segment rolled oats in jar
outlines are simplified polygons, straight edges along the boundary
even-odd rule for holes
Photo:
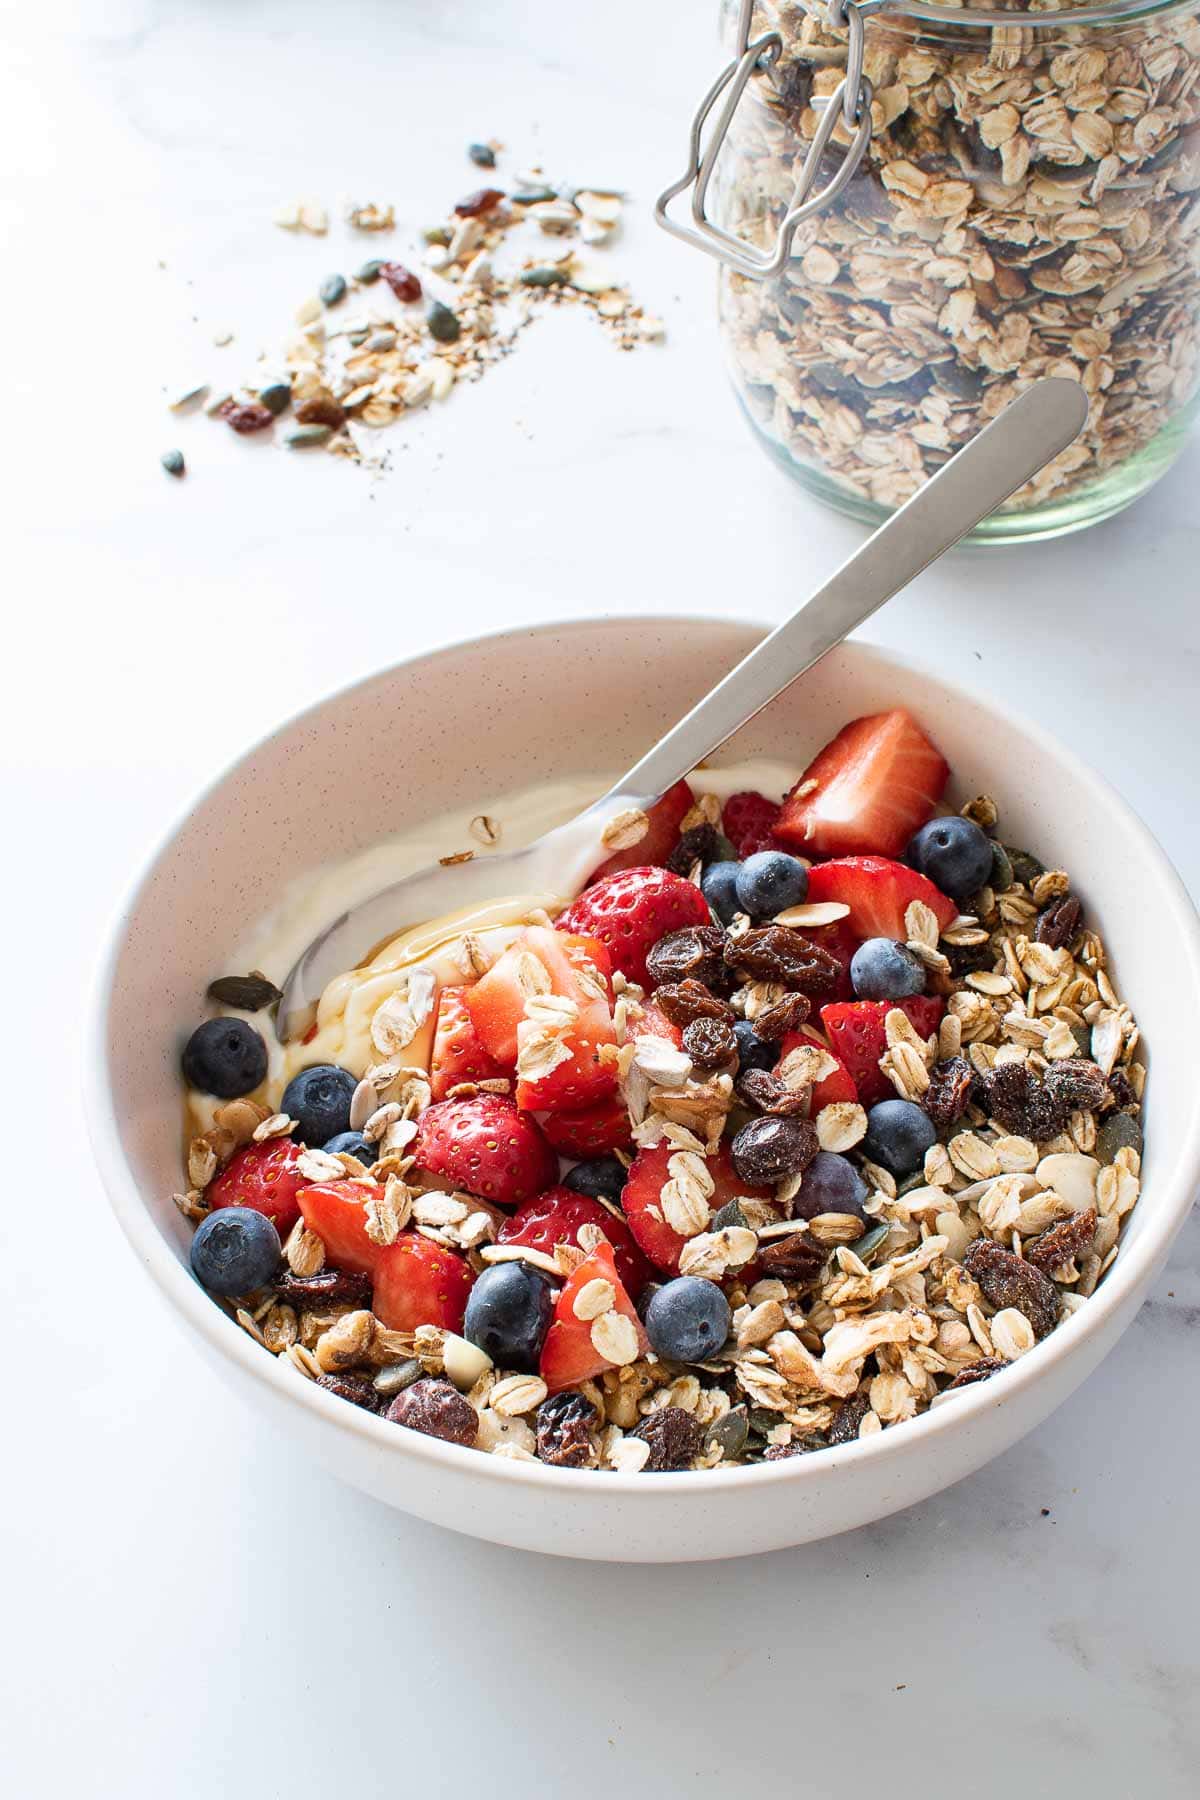
[[[1084,384],[1091,406],[1085,433],[976,534],[1000,540],[1068,531],[1110,515],[1144,492],[1175,459],[1197,405],[1200,350],[1200,2],[978,10],[904,0],[725,0],[726,35],[747,79],[713,163],[712,226],[705,213],[703,148],[695,226],[681,233],[721,257],[720,316],[737,392],[763,443],[806,485],[842,509],[871,519],[903,502],[955,451],[1037,377],[1063,374]],[[827,111],[838,113],[825,154],[808,155]],[[808,156],[807,202],[780,238]]]

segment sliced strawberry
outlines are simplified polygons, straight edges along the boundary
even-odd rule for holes
[[[867,1107],[895,1094],[894,1086],[878,1065],[887,1048],[885,1024],[887,1013],[895,1007],[904,1012],[920,1036],[927,1038],[938,1028],[944,1009],[943,1000],[933,996],[920,996],[896,1001],[858,1001],[828,1005],[821,1008],[821,1018],[836,1054],[848,1070],[856,1087],[859,1103]]]
[[[388,1329],[410,1333],[422,1325],[434,1325],[458,1334],[462,1328],[467,1297],[473,1282],[472,1272],[463,1258],[414,1232],[404,1232],[389,1246],[379,1249],[373,1276],[372,1311]]]
[[[818,754],[784,802],[775,831],[784,842],[807,855],[841,856],[860,852],[899,857],[914,831],[934,814],[950,772],[945,759],[906,711],[897,709],[852,721]]]
[[[597,1225],[612,1246],[620,1279],[630,1294],[636,1297],[651,1277],[651,1267],[636,1243],[626,1222],[612,1214],[597,1200],[562,1186],[555,1186],[521,1206],[499,1229],[498,1242],[520,1244],[552,1256],[556,1244],[578,1245],[579,1230],[586,1224]]]
[[[851,907],[846,923],[860,939],[881,936],[906,941],[905,912],[911,901],[921,901],[935,913],[940,930],[944,931],[958,914],[956,905],[927,879],[900,862],[877,856],[855,856],[816,865],[809,871],[808,902],[838,901]]]
[[[616,1091],[615,1036],[611,1007],[611,966],[606,948],[594,938],[547,928],[530,928],[520,942],[548,973],[553,995],[570,1002],[576,1011],[568,1026],[553,1033],[565,1057],[538,1075],[522,1067],[526,1053],[545,1040],[545,1028],[537,1019],[524,1018],[517,1029],[519,1083],[515,1094],[519,1106],[530,1111],[579,1111],[609,1098]]]
[[[452,1183],[454,1187],[504,1206],[514,1206],[550,1185],[558,1174],[558,1160],[534,1121],[507,1099],[486,1093],[471,1098],[433,1103],[419,1118],[412,1150],[416,1166]]]
[[[603,1155],[628,1145],[631,1137],[631,1127],[627,1108],[619,1095],[614,1094],[594,1105],[573,1111],[546,1112],[541,1121],[544,1136],[561,1155],[582,1159]]]
[[[676,1151],[669,1143],[641,1151],[630,1168],[621,1203],[634,1238],[656,1268],[665,1273],[677,1275],[681,1251],[687,1240],[668,1224],[662,1210],[661,1199],[662,1190],[670,1178],[669,1163]],[[770,1198],[772,1190],[747,1186],[737,1175],[727,1146],[722,1145],[716,1156],[706,1158],[706,1166],[715,1181],[710,1206],[714,1212],[738,1195],[757,1198]]]
[[[610,856],[595,872],[590,881],[590,886],[614,873],[636,866],[663,864],[678,840],[683,819],[693,806],[694,797],[687,782],[681,779],[648,810],[649,829],[637,843]]]
[[[807,1045],[814,1045],[834,1057],[838,1065],[834,1071],[812,1086],[810,1112],[813,1117],[825,1106],[839,1102],[857,1102],[859,1098],[856,1082],[846,1064],[827,1038],[809,1026],[803,1026],[797,1031],[786,1034],[780,1045],[780,1062],[794,1049]]]
[[[208,1188],[206,1197],[213,1209],[235,1206],[253,1209],[272,1219],[281,1238],[285,1238],[301,1213],[297,1195],[304,1181],[297,1167],[303,1148],[288,1138],[274,1138],[261,1143],[251,1143],[238,1152]]]
[[[373,1199],[382,1200],[385,1191],[381,1185],[354,1181],[340,1181],[303,1187],[298,1194],[299,1207],[307,1227],[322,1239],[330,1263],[338,1268],[366,1272],[373,1272],[381,1249],[367,1234],[366,1203]]]
[[[645,999],[630,1007],[627,1024],[627,1037],[647,1036],[660,1037],[678,1049],[682,1047],[682,1028],[672,1023],[652,999]]]
[[[465,1000],[466,988],[446,987],[440,991],[430,1071],[431,1092],[434,1100],[444,1099],[451,1088],[461,1083],[501,1078],[512,1073],[512,1065],[502,1066],[489,1055],[476,1029]]]
[[[839,973],[833,985],[824,997],[827,1001],[851,999],[855,997],[850,972],[852,958],[861,941],[846,917],[824,926],[803,927],[803,935],[836,958],[839,964]]]
[[[660,867],[639,866],[626,869],[586,889],[555,922],[559,931],[588,934],[600,939],[610,952],[612,964],[628,978],[641,984],[647,983],[646,955],[664,934],[687,926],[711,923],[709,908],[698,888],[684,878]]]
[[[598,1351],[593,1340],[594,1317],[578,1318],[573,1307],[578,1294],[590,1281],[605,1280],[614,1288],[613,1310],[631,1321],[636,1335],[636,1356],[644,1356],[649,1346],[641,1322],[619,1275],[611,1245],[603,1242],[578,1266],[558,1296],[553,1319],[543,1345],[539,1372],[551,1394],[576,1386],[621,1365]]]
[[[779,804],[754,791],[743,791],[731,795],[722,807],[722,831],[733,845],[737,858],[741,860],[762,850],[782,847],[774,831],[781,809]]]

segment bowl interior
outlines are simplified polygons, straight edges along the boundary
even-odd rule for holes
[[[168,1198],[181,1184],[177,1056],[213,975],[290,879],[438,813],[547,778],[617,769],[631,763],[759,639],[761,627],[732,621],[632,619],[565,624],[473,642],[389,670],[302,715],[256,748],[209,789],[160,851],[120,922],[102,997],[106,1103],[128,1170],[159,1236],[185,1261],[190,1231]],[[831,653],[723,750],[721,762],[756,754],[801,764],[849,718],[900,703],[914,711],[952,764],[958,798],[985,791],[998,801],[1003,839],[1069,871],[1090,917],[1102,930],[1124,994],[1135,1008],[1154,1062],[1147,1192],[1135,1212],[1127,1243],[1152,1228],[1161,1176],[1195,1153],[1197,1099],[1184,1030],[1200,1002],[1196,917],[1160,850],[1108,787],[1034,729],[1004,721],[998,710],[870,648],[853,643]]]

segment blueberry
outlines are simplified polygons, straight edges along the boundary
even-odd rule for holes
[[[562,1179],[562,1185],[577,1193],[599,1199],[619,1202],[627,1179],[627,1171],[616,1157],[609,1155],[577,1163]]]
[[[213,1211],[201,1222],[192,1239],[190,1258],[193,1274],[208,1291],[226,1297],[244,1296],[262,1288],[278,1274],[281,1262],[280,1238],[272,1221],[263,1213],[244,1207],[228,1207]]]
[[[779,1056],[779,1044],[760,1039],[748,1021],[740,1020],[735,1022],[734,1031],[737,1042],[739,1061],[739,1074],[751,1070],[770,1070],[774,1068]]]
[[[780,911],[803,902],[808,891],[808,873],[805,865],[796,858],[779,851],[762,851],[752,855],[740,864],[736,880],[736,891],[740,908],[754,918],[772,917]]]
[[[937,1140],[937,1129],[922,1108],[914,1103],[896,1098],[883,1101],[871,1108],[868,1114],[868,1129],[861,1146],[864,1155],[896,1176],[902,1178],[920,1169],[926,1152]]]
[[[866,1220],[864,1205],[870,1190],[854,1165],[843,1156],[828,1151],[820,1151],[803,1173],[800,1192],[792,1206],[793,1217],[807,1220],[831,1212],[855,1214]]]
[[[684,1363],[705,1361],[720,1351],[729,1333],[731,1316],[728,1301],[717,1283],[701,1278],[685,1276],[667,1282],[655,1292],[646,1310],[645,1325],[652,1348],[663,1358]]]
[[[736,883],[740,865],[734,861],[719,861],[711,864],[704,870],[701,881],[701,892],[717,918],[726,924],[731,923],[739,907],[736,891]]]
[[[193,1032],[182,1053],[182,1072],[188,1085],[220,1098],[229,1099],[248,1094],[265,1079],[268,1063],[266,1047],[261,1034],[246,1022],[237,1018],[222,1017],[206,1021]]]
[[[380,1152],[379,1145],[369,1143],[361,1133],[348,1130],[337,1134],[320,1147],[329,1155],[349,1154],[365,1164],[369,1169],[379,1158]]]
[[[351,1100],[357,1084],[356,1078],[346,1070],[334,1065],[321,1064],[304,1069],[289,1082],[282,1095],[281,1110],[297,1122],[296,1137],[307,1145],[316,1147],[327,1143],[330,1138],[349,1132]]]
[[[910,865],[925,876],[944,893],[958,901],[966,900],[990,880],[993,864],[993,846],[991,841],[974,821],[960,816],[933,819],[919,829],[910,841],[906,855]]]
[[[536,1373],[541,1348],[552,1318],[555,1291],[545,1277],[524,1262],[514,1261],[494,1265],[481,1271],[470,1292],[464,1317],[463,1336],[486,1352],[498,1366],[511,1371]]]
[[[920,995],[925,991],[926,979],[923,963],[905,946],[885,936],[866,939],[854,953],[850,966],[851,979],[856,996],[868,1000],[891,1000]]]

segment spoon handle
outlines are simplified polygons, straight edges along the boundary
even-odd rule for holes
[[[1081,385],[1064,378],[1040,379],[949,460],[941,470],[861,546],[804,605],[779,626],[649,751],[611,790],[613,795],[657,797],[701,762],[925,568],[957,542],[1075,439],[1087,419],[1088,402]]]

